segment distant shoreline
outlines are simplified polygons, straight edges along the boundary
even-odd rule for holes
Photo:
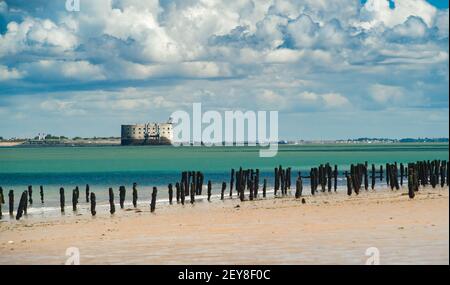
[[[121,145],[120,140],[101,140],[99,141],[82,141],[52,142],[48,143],[44,142],[40,143],[30,143],[27,141],[6,141],[0,142],[0,148],[12,147],[17,148],[37,148],[60,147],[99,147],[118,146],[122,146],[126,147],[135,146],[139,147],[146,146],[156,147],[161,146],[172,146],[167,144],[163,145]],[[360,142],[354,141],[350,142],[334,141],[307,141],[299,143],[279,143],[279,146],[297,146],[320,145],[392,145],[397,145],[404,144],[402,145],[423,144],[447,144],[448,146],[449,141],[435,141],[427,142],[417,141],[399,142],[401,141],[393,142]],[[183,147],[193,146],[185,144],[181,146]],[[241,147],[252,147],[246,144]],[[214,147],[220,147],[219,145]]]

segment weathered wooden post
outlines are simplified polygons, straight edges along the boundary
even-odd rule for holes
[[[400,163],[400,185],[403,186],[404,171],[404,167],[403,163]]]
[[[5,204],[4,195],[3,189],[0,185],[0,204]]]
[[[193,182],[191,183],[190,194],[190,203],[193,204],[195,203],[195,183]]]
[[[295,198],[297,199],[301,197],[302,193],[302,180],[300,176],[299,176],[296,181],[296,187]]]
[[[114,214],[115,213],[115,209],[114,196],[113,188],[110,187],[109,190],[109,198],[110,210],[110,214]]]
[[[369,187],[368,176],[368,168],[367,161],[364,166],[364,186],[366,191],[367,191]]]
[[[221,194],[221,200],[224,200],[224,195],[226,188],[226,182],[224,182],[222,183]]]
[[[77,189],[75,189],[77,188],[73,189],[72,194],[72,201],[73,211],[76,212],[77,210],[77,205],[78,201],[77,194]]]
[[[229,196],[232,197],[233,188],[234,184],[234,180],[235,170],[233,169],[231,169],[230,187],[230,189]]]
[[[383,169],[383,165],[380,165],[380,181],[383,181],[383,173],[384,173]]]
[[[119,198],[120,208],[123,209],[124,207],[124,203],[126,196],[126,190],[125,186],[120,186],[119,189]]]
[[[90,202],[89,197],[90,199],[90,188],[89,184],[86,184],[85,189],[85,195],[86,203],[89,203]]]
[[[277,194],[277,193],[279,186],[279,179],[278,168],[274,168],[274,196],[278,195]]]
[[[40,193],[41,203],[44,204],[44,192],[43,185],[40,185]]]
[[[181,197],[180,188],[180,183],[178,182],[177,181],[175,185],[176,191],[176,200],[178,205],[180,202],[180,195]]]
[[[186,184],[182,183],[180,185],[180,201],[183,206],[185,202],[185,192],[184,187],[185,187],[184,185]]]
[[[252,201],[254,196],[254,184],[253,180],[250,180],[249,183],[249,200]]]
[[[153,187],[153,189],[151,197],[151,212],[153,213],[155,210],[156,205],[157,189],[156,187]],[[193,193],[195,194],[194,191]]]
[[[64,207],[65,209],[65,198],[64,189],[62,186],[59,191],[60,193],[60,203],[61,213],[64,213],[65,212]]]
[[[132,199],[133,207],[136,208],[137,208],[138,194],[137,188],[137,184],[135,181],[132,186]]]
[[[338,166],[336,165],[335,164],[333,173],[334,179],[334,192],[337,192],[337,188],[338,172]]]
[[[332,187],[332,178],[333,180],[332,170],[331,166],[327,163],[326,167],[327,173],[327,183],[328,191],[330,194]]]
[[[29,203],[31,205],[33,204],[32,193],[32,187],[30,184],[28,187]]]
[[[266,177],[263,181],[263,198],[266,198],[266,191],[267,181]]]
[[[441,181],[440,179],[441,183],[441,188],[443,188],[445,184],[445,177],[446,179],[445,175],[446,169],[445,170],[446,164],[445,160],[444,162],[443,160],[440,167],[440,173]]]
[[[258,196],[259,186],[259,169],[256,169],[255,176],[255,183],[254,188],[255,186],[254,196],[255,200]]]
[[[169,200],[169,204],[172,205],[173,195],[173,187],[171,183],[169,184],[168,185],[168,190]]]
[[[21,196],[19,203],[18,208],[16,215],[16,220],[20,220],[25,210],[28,197],[27,196],[27,191],[24,191]]]
[[[238,190],[240,200],[241,202],[245,200],[245,192],[244,194],[245,189],[245,185],[242,180],[243,175],[242,174],[241,172],[241,176],[239,180],[241,181],[241,184],[239,186],[239,192]]]
[[[390,166],[387,162],[386,167],[386,181],[387,185],[390,185]]]
[[[208,180],[207,187],[207,199],[209,202],[211,197],[211,193],[212,187],[211,180]],[[222,197],[223,195],[223,190],[222,192]]]
[[[201,171],[200,174],[200,180],[199,187],[200,195],[202,195],[203,186],[204,180],[204,175]]]
[[[313,169],[311,169],[310,174],[310,181],[311,191],[311,195],[315,195],[315,180],[314,173]]]
[[[409,164],[408,167],[408,194],[409,198],[413,199],[415,196],[414,185],[414,180],[413,176],[414,170],[412,164]]]
[[[449,186],[450,170],[450,161],[447,161],[446,168],[447,172],[446,170],[446,185]]]
[[[9,197],[9,213],[11,217],[13,216],[14,206],[14,191],[12,190],[10,190],[8,195]]]
[[[351,196],[352,194],[352,181],[351,176],[347,175],[346,177],[347,183],[347,192],[348,196]]]
[[[372,172],[371,176],[372,174],[371,181],[371,189],[374,190],[376,181],[376,173],[375,164],[372,164]]]
[[[194,187],[195,195],[201,195],[200,191],[201,189],[199,188],[200,184],[200,172],[198,171],[196,172],[194,172],[194,180],[195,182]]]
[[[79,197],[79,192],[80,194],[79,189],[79,187],[77,186],[75,187],[76,193],[76,200],[78,205]]]
[[[96,215],[96,196],[94,192],[91,192],[90,195],[90,207],[91,215],[94,216]]]

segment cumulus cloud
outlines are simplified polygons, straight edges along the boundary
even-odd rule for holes
[[[14,68],[11,69],[5,66],[1,65],[0,66],[0,81],[2,81],[18,79],[22,78],[23,74],[16,69]]]
[[[25,4],[21,1],[0,1],[0,93],[13,90],[18,94],[36,94],[43,101],[32,103],[48,109],[64,110],[67,114],[111,110],[151,109],[155,106],[166,109],[184,106],[199,100],[212,108],[271,108],[290,112],[348,112],[353,108],[365,110],[382,109],[395,104],[396,109],[409,102],[414,102],[416,108],[421,103],[434,102],[430,97],[439,98],[440,106],[448,106],[448,9],[438,9],[424,0],[399,0],[395,1],[375,0],[338,0],[334,1],[314,0],[241,0],[237,1],[169,0],[162,1],[112,0],[82,1],[81,12],[68,13],[60,0],[36,0]],[[25,106],[26,102],[19,102],[13,93],[6,103]],[[0,97],[0,106],[7,100]],[[50,98],[65,95],[70,98]],[[91,97],[102,98],[94,102]],[[420,81],[426,84],[412,85]]]
[[[383,104],[391,103],[394,102],[398,102],[404,99],[405,95],[404,89],[402,87],[385,85],[379,84],[375,84],[370,87],[370,94],[373,100],[378,103]]]

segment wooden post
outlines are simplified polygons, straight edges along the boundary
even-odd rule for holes
[[[0,204],[5,204],[4,195],[3,189],[0,185]]]
[[[151,212],[153,213],[155,210],[156,205],[157,189],[156,187],[153,187],[153,189],[151,197]]]
[[[301,197],[302,193],[302,180],[300,176],[299,176],[296,181],[296,187],[295,198],[297,199]]]
[[[334,192],[337,192],[337,184],[338,172],[338,168],[336,164],[334,167],[334,173],[333,171],[334,179]]]
[[[204,180],[204,175],[201,171],[200,174],[200,180],[199,187],[200,195],[202,195],[203,186]]]
[[[86,203],[89,203],[90,201],[90,188],[89,184],[86,184],[85,189],[85,195]]]
[[[450,161],[447,161],[446,170],[447,170],[446,173],[446,185],[449,186],[449,182],[450,170]]]
[[[249,180],[249,200],[252,201],[254,196],[253,193],[254,195],[254,184],[253,180]]]
[[[44,190],[42,185],[40,185],[40,193],[41,203],[44,204]]]
[[[1,191],[0,194],[0,220],[1,220],[3,216],[2,209],[2,204],[4,203],[1,203],[1,200],[4,200],[3,193],[3,191]]]
[[[94,216],[96,215],[96,196],[94,192],[91,192],[90,195],[90,204],[91,208],[90,206],[91,215]]]
[[[366,191],[367,191],[369,187],[368,176],[368,166],[367,161],[364,166],[364,186]]]
[[[115,212],[114,195],[113,189],[110,186],[109,191],[109,196],[110,210],[110,214],[114,214]]]
[[[263,181],[263,198],[266,198],[266,191],[267,181],[266,177]]]
[[[446,179],[445,175],[446,171],[445,166],[446,168],[446,162],[444,161],[442,161],[440,168],[440,173],[441,181],[440,179],[441,183],[441,188],[443,188],[445,184],[445,177]]]
[[[133,207],[136,208],[137,208],[138,194],[137,188],[137,184],[135,181],[132,186],[132,199]]]
[[[212,187],[211,180],[208,180],[207,187],[207,199],[209,202],[211,197],[211,193]],[[223,190],[221,195],[223,196]]]
[[[404,171],[404,167],[403,163],[400,163],[400,185],[403,186]]]
[[[168,188],[169,200],[169,204],[172,205],[173,195],[173,187],[171,183],[169,185],[168,183]]]
[[[33,204],[32,191],[32,187],[30,184],[28,187],[29,203],[31,205]]]
[[[331,167],[327,162],[326,167],[327,178],[327,182],[328,186],[327,184],[328,191],[330,194],[332,187],[332,179],[333,181],[332,169]]]
[[[65,212],[64,207],[65,209],[65,200],[64,189],[62,186],[59,191],[60,191],[60,203],[61,213],[64,213]]]
[[[185,201],[185,191],[184,186],[185,188],[185,183],[182,182],[180,185],[180,200],[182,205],[184,205]]]
[[[255,176],[255,183],[254,188],[255,186],[254,198],[256,199],[258,197],[259,185],[259,169],[256,169]]]
[[[374,190],[376,181],[376,175],[375,164],[372,164],[372,170],[371,185],[371,189]]]
[[[347,183],[347,192],[348,196],[351,196],[352,194],[352,181],[351,176],[347,175],[346,177]]]
[[[414,170],[412,164],[409,164],[408,167],[408,194],[409,198],[413,199],[415,196],[414,185],[414,180],[413,176]]]
[[[125,186],[120,186],[119,189],[119,198],[120,208],[123,209],[124,207],[124,203],[126,196],[126,190]]]
[[[274,196],[278,195],[277,194],[278,189],[279,185],[279,181],[278,168],[274,168]]]
[[[12,190],[10,190],[8,195],[9,197],[9,213],[11,217],[13,216],[14,206],[14,191]]]
[[[380,181],[383,181],[383,173],[384,173],[383,169],[383,165],[380,165]]]
[[[221,194],[221,200],[224,200],[224,195],[226,188],[226,182],[224,182],[222,183]],[[208,200],[209,202],[209,199]]]
[[[73,189],[72,196],[72,201],[73,211],[76,212],[77,210],[77,205],[78,201],[77,196],[77,189],[75,189],[77,188]]]
[[[21,196],[16,215],[16,220],[20,220],[25,210],[28,197],[27,196],[27,191],[24,191]]]
[[[190,203],[193,204],[195,203],[195,183],[193,182],[191,183],[190,194]]]
[[[245,185],[240,177],[239,181],[240,179],[241,183],[239,186],[239,197],[241,202],[243,202],[245,199]]]
[[[180,202],[180,183],[178,182],[177,181],[175,185],[176,191],[176,199],[178,205]]]
[[[233,169],[231,169],[230,185],[230,189],[229,196],[232,197],[233,188],[234,184],[234,180],[235,170]]]

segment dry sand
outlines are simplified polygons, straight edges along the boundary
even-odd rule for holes
[[[64,264],[67,258],[65,254],[68,247],[79,247],[81,264],[364,264],[368,258],[365,254],[368,247],[376,247],[380,251],[380,264],[449,264],[449,188],[421,190],[412,201],[404,194],[406,189],[399,191],[364,192],[357,196],[348,197],[344,194],[320,194],[315,197],[307,196],[305,205],[293,197],[241,202],[236,199],[223,201],[204,202],[184,206],[178,205],[159,207],[153,215],[146,207],[140,212],[119,210],[112,218],[106,211],[99,212],[94,219],[88,215],[52,218],[44,220],[28,217],[19,222],[4,220],[0,223],[0,264]]]

